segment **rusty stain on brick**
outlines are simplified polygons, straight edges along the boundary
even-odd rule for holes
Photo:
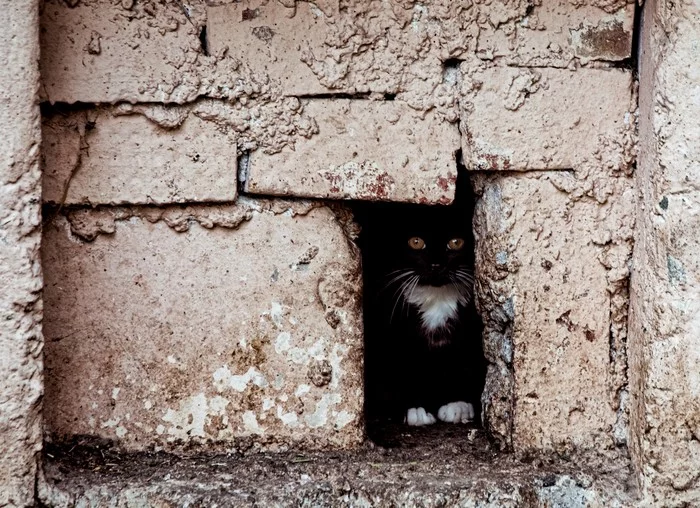
[[[584,331],[585,338],[590,342],[593,342],[595,339],[595,332],[587,327],[586,328]]]
[[[599,57],[603,56],[609,59],[618,58],[623,58],[629,55],[632,36],[631,32],[625,30],[622,21],[615,21],[608,23],[602,23],[597,26],[590,26],[576,30],[572,30],[572,39],[578,39],[578,43],[576,50],[578,56],[587,57]]]
[[[457,179],[456,175],[452,173],[448,173],[446,177],[439,176],[437,179],[437,186],[445,192],[449,192],[454,188]]]
[[[375,181],[367,183],[367,188],[369,192],[369,197],[374,196],[380,198],[387,198],[389,194],[389,190],[394,183],[394,180],[388,173],[384,172],[377,175]]]
[[[359,199],[370,199],[385,200],[389,198],[395,184],[394,178],[386,171],[381,171],[373,161],[363,161],[359,162],[351,162],[319,172],[320,176],[329,182],[331,197],[353,197]]]
[[[484,153],[477,156],[479,170],[507,170],[511,169],[511,162],[509,158],[505,156],[497,154],[486,154]]]

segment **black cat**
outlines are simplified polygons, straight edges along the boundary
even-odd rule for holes
[[[427,425],[439,420],[455,423],[465,423],[479,417],[485,370],[481,341],[482,326],[473,302],[474,241],[471,229],[472,207],[470,196],[463,192],[460,201],[453,206],[377,205],[364,217],[363,248],[365,265],[366,363],[367,412],[370,419],[388,416],[403,419],[408,425]]]

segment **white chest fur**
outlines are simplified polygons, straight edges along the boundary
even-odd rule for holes
[[[435,330],[445,325],[448,320],[457,316],[459,305],[465,305],[467,301],[454,285],[448,285],[439,287],[419,285],[409,294],[407,299],[410,304],[414,305],[418,308],[421,318],[422,325],[429,331]]]

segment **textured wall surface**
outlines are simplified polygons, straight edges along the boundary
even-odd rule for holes
[[[45,201],[61,208],[45,237],[49,334],[48,431],[58,441],[80,433],[111,438],[129,448],[255,436],[256,441],[304,442],[309,406],[339,395],[317,435],[320,443],[347,445],[359,440],[359,312],[353,306],[344,325],[324,308],[307,309],[324,257],[322,236],[345,246],[347,235],[312,212],[293,216],[258,214],[237,226],[241,195],[294,198],[352,199],[444,204],[453,201],[459,153],[478,187],[479,301],[487,322],[486,347],[490,366],[484,398],[487,428],[505,446],[520,449],[614,448],[627,442],[626,339],[627,283],[633,221],[631,214],[635,95],[633,77],[625,62],[631,55],[634,2],[625,0],[566,3],[510,2],[243,1],[115,2],[103,0],[46,0],[42,12],[42,96],[47,103],[44,128]],[[254,258],[264,273],[295,266],[296,244],[322,249],[295,276],[310,277],[307,287],[293,277],[277,286],[280,304],[314,341],[289,348],[312,348],[320,338],[328,341],[318,359],[336,358],[345,373],[336,388],[312,388],[303,414],[289,406],[310,364],[287,376],[288,384],[257,386],[253,381],[272,383],[269,369],[288,370],[295,367],[269,334],[261,338],[261,356],[221,362],[220,356],[249,346],[231,346],[229,336],[257,336],[244,315],[271,312],[269,277],[230,280],[200,302],[172,297],[189,277],[201,293],[210,274]],[[135,364],[146,365],[160,398],[142,408],[143,392],[129,387],[136,375],[121,359],[136,356],[147,328],[151,346]],[[247,247],[277,229],[292,228],[279,260]],[[212,376],[225,366],[236,379],[250,371],[251,383],[239,394],[220,394]],[[208,328],[196,331],[214,344],[201,359],[184,337],[195,333],[189,322],[203,305]],[[357,258],[347,246],[328,273],[357,273]],[[126,270],[145,278],[145,286],[103,275]],[[198,414],[196,431],[162,419]],[[231,243],[223,258],[203,254],[224,244]],[[201,261],[183,276],[183,257]],[[117,331],[113,324],[123,313],[134,318]],[[130,303],[162,301],[170,311]],[[177,370],[183,393],[168,389]],[[170,317],[182,305],[189,317]],[[197,208],[191,215],[173,204]],[[334,343],[350,349],[332,354]],[[240,296],[233,306],[226,291]],[[77,346],[87,359],[73,358]],[[107,205],[91,212],[83,206]],[[286,305],[281,295],[295,296]]]
[[[698,188],[700,169],[700,75],[696,63],[700,54],[700,5],[695,1],[672,2],[652,1],[645,4],[640,69],[640,160],[636,179],[640,194],[632,282],[630,328],[631,449],[640,475],[645,502],[658,506],[697,506],[700,502],[700,305],[699,284],[700,220],[700,195]]]
[[[625,351],[627,263],[634,220],[632,211],[634,193],[626,176],[615,182],[614,197],[603,202],[576,193],[582,185],[573,172],[559,173],[533,172],[508,178],[486,177],[480,183],[482,198],[477,206],[475,223],[479,242],[477,265],[481,304],[486,323],[485,352],[491,362],[484,396],[486,425],[494,434],[520,450],[544,449],[567,450],[594,448],[603,452],[626,442],[626,360]]]
[[[295,444],[311,449],[331,446],[352,447],[362,440],[362,325],[359,253],[345,233],[342,212],[339,217],[319,203],[292,203],[240,200],[236,205],[180,208],[112,208],[80,211],[58,216],[46,228],[42,256],[45,269],[47,399],[46,420],[50,438],[59,441],[75,434],[112,439],[131,451],[154,445],[169,448],[206,442],[211,448],[248,449],[254,443],[273,449]]]
[[[546,449],[566,450],[592,448],[613,451],[627,442],[628,401],[626,347],[629,267],[632,251],[634,220],[634,184],[632,177],[635,162],[636,94],[631,70],[622,68],[518,68],[501,66],[498,61],[466,61],[461,64],[460,104],[463,157],[480,194],[474,226],[477,239],[477,295],[485,325],[485,353],[490,364],[483,397],[486,427],[506,446],[519,450]]]
[[[305,101],[304,110],[315,118],[320,131],[309,139],[297,142],[293,150],[287,147],[277,154],[251,156],[246,173],[241,175],[246,193],[340,199],[365,199],[430,203],[448,203],[452,201],[457,174],[455,154],[459,148],[459,132],[456,124],[447,122],[433,112],[417,112],[403,102],[337,99]]]
[[[43,178],[43,200],[50,203],[98,205],[105,204],[160,204],[198,202],[223,202],[236,200],[236,138],[234,134],[207,127],[207,122],[183,109],[149,105],[138,107],[123,104],[121,107],[71,112],[58,112],[45,116],[42,127],[42,153],[45,171]]]
[[[566,452],[585,449],[624,454],[629,443],[645,505],[690,507],[700,503],[700,373],[698,272],[700,133],[699,10],[697,1],[647,0],[641,39],[639,111],[631,63],[635,2],[631,0],[541,1],[212,0],[44,0],[0,1],[7,23],[0,37],[0,162],[0,449],[0,506],[33,504],[42,396],[39,129],[43,129],[44,202],[50,206],[42,253],[47,267],[47,437],[60,442],[81,435],[111,439],[130,450],[207,443],[217,448],[353,447],[362,440],[362,375],[359,265],[350,213],[337,203],[282,200],[278,198],[360,199],[442,204],[452,201],[459,153],[480,195],[476,211],[478,303],[485,320],[485,351],[490,365],[484,396],[486,428],[506,449]],[[635,161],[636,122],[640,119],[640,162]],[[37,90],[45,105],[43,123],[35,103]]]
[[[42,313],[41,290],[42,285],[39,259],[41,190],[39,165],[40,115],[37,100],[38,78],[38,0],[1,0],[0,5],[5,21],[0,37],[0,157],[0,374],[0,480],[0,506],[33,506],[38,453],[41,448],[41,425],[40,402],[43,391],[41,352],[42,345],[41,322]]]

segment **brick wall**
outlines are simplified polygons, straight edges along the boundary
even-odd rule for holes
[[[533,2],[290,2],[45,0],[41,17],[44,166],[44,202],[51,205],[43,243],[47,380],[46,429],[48,439],[63,440],[82,434],[114,440],[125,448],[174,447],[201,442],[224,447],[353,446],[362,440],[362,335],[358,252],[352,243],[354,227],[342,199],[448,204],[453,198],[459,152],[480,196],[476,212],[478,303],[486,323],[485,344],[490,367],[484,396],[486,429],[506,447],[541,450],[583,448],[611,449],[627,442],[626,330],[628,265],[632,244],[635,86],[629,64],[635,3],[622,0],[540,5]]]

